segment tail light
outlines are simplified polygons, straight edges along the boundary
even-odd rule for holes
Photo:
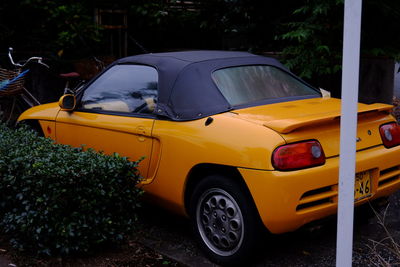
[[[393,122],[391,123],[385,124],[380,127],[380,133],[383,143],[386,148],[390,148],[396,146],[400,144],[400,127],[397,123]]]
[[[285,145],[279,147],[274,150],[272,157],[272,164],[276,169],[285,171],[292,170],[307,168],[321,165],[325,164],[325,155],[323,150],[319,142],[315,140],[301,142]]]

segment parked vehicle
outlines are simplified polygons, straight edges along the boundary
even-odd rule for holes
[[[295,230],[308,223],[336,213],[338,194],[340,100],[323,96],[320,92],[290,72],[276,60],[243,52],[195,51],[137,55],[118,60],[76,94],[66,94],[56,103],[42,105],[29,109],[20,116],[19,121],[29,124],[57,142],[77,146],[84,145],[108,153],[117,152],[134,160],[145,157],[139,167],[143,180],[141,184],[149,199],[170,210],[190,217],[201,247],[212,261],[222,264],[240,263],[252,254],[262,226],[276,234]],[[400,187],[400,128],[390,114],[392,106],[384,104],[358,104],[357,160],[355,178],[355,205],[365,205],[368,201],[389,196]]]

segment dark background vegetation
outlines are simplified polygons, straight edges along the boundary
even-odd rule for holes
[[[333,79],[338,81],[341,65],[343,14],[343,0],[295,0],[273,1],[249,0],[193,0],[189,1],[167,0],[138,0],[134,1],[122,0],[83,0],[79,1],[65,0],[54,1],[46,0],[2,0],[0,6],[0,56],[5,54],[9,46],[15,47],[16,55],[23,58],[29,55],[43,55],[59,64],[60,68],[68,69],[68,63],[77,59],[106,56],[110,59],[147,52],[153,52],[195,49],[217,49],[250,51],[255,53],[279,56],[291,70],[317,85],[321,84],[329,90]],[[400,0],[364,0],[363,4],[362,49],[363,56],[368,56],[399,59],[400,48]],[[101,26],[95,20],[99,10],[106,10],[114,12],[103,15]],[[120,10],[126,14],[126,24],[123,23],[124,15],[119,14]],[[3,56],[0,63],[7,64]]]

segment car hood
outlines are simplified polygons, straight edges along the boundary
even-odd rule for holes
[[[279,103],[237,110],[232,111],[240,118],[270,128],[278,133],[289,143],[303,140],[316,139],[321,143],[324,149],[326,156],[334,156],[339,154],[339,149],[341,102],[339,99],[331,98],[315,98],[310,99]],[[382,144],[379,132],[379,126],[394,119],[389,114],[392,108],[392,105],[382,104],[358,104],[358,117],[357,148],[358,150]]]

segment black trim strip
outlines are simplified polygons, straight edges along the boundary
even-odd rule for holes
[[[98,114],[109,115],[119,116],[130,117],[145,118],[154,119],[158,117],[157,114],[136,113],[134,113],[120,112],[104,110],[100,110],[86,109],[81,108],[79,109],[74,110],[74,112],[82,112]]]

